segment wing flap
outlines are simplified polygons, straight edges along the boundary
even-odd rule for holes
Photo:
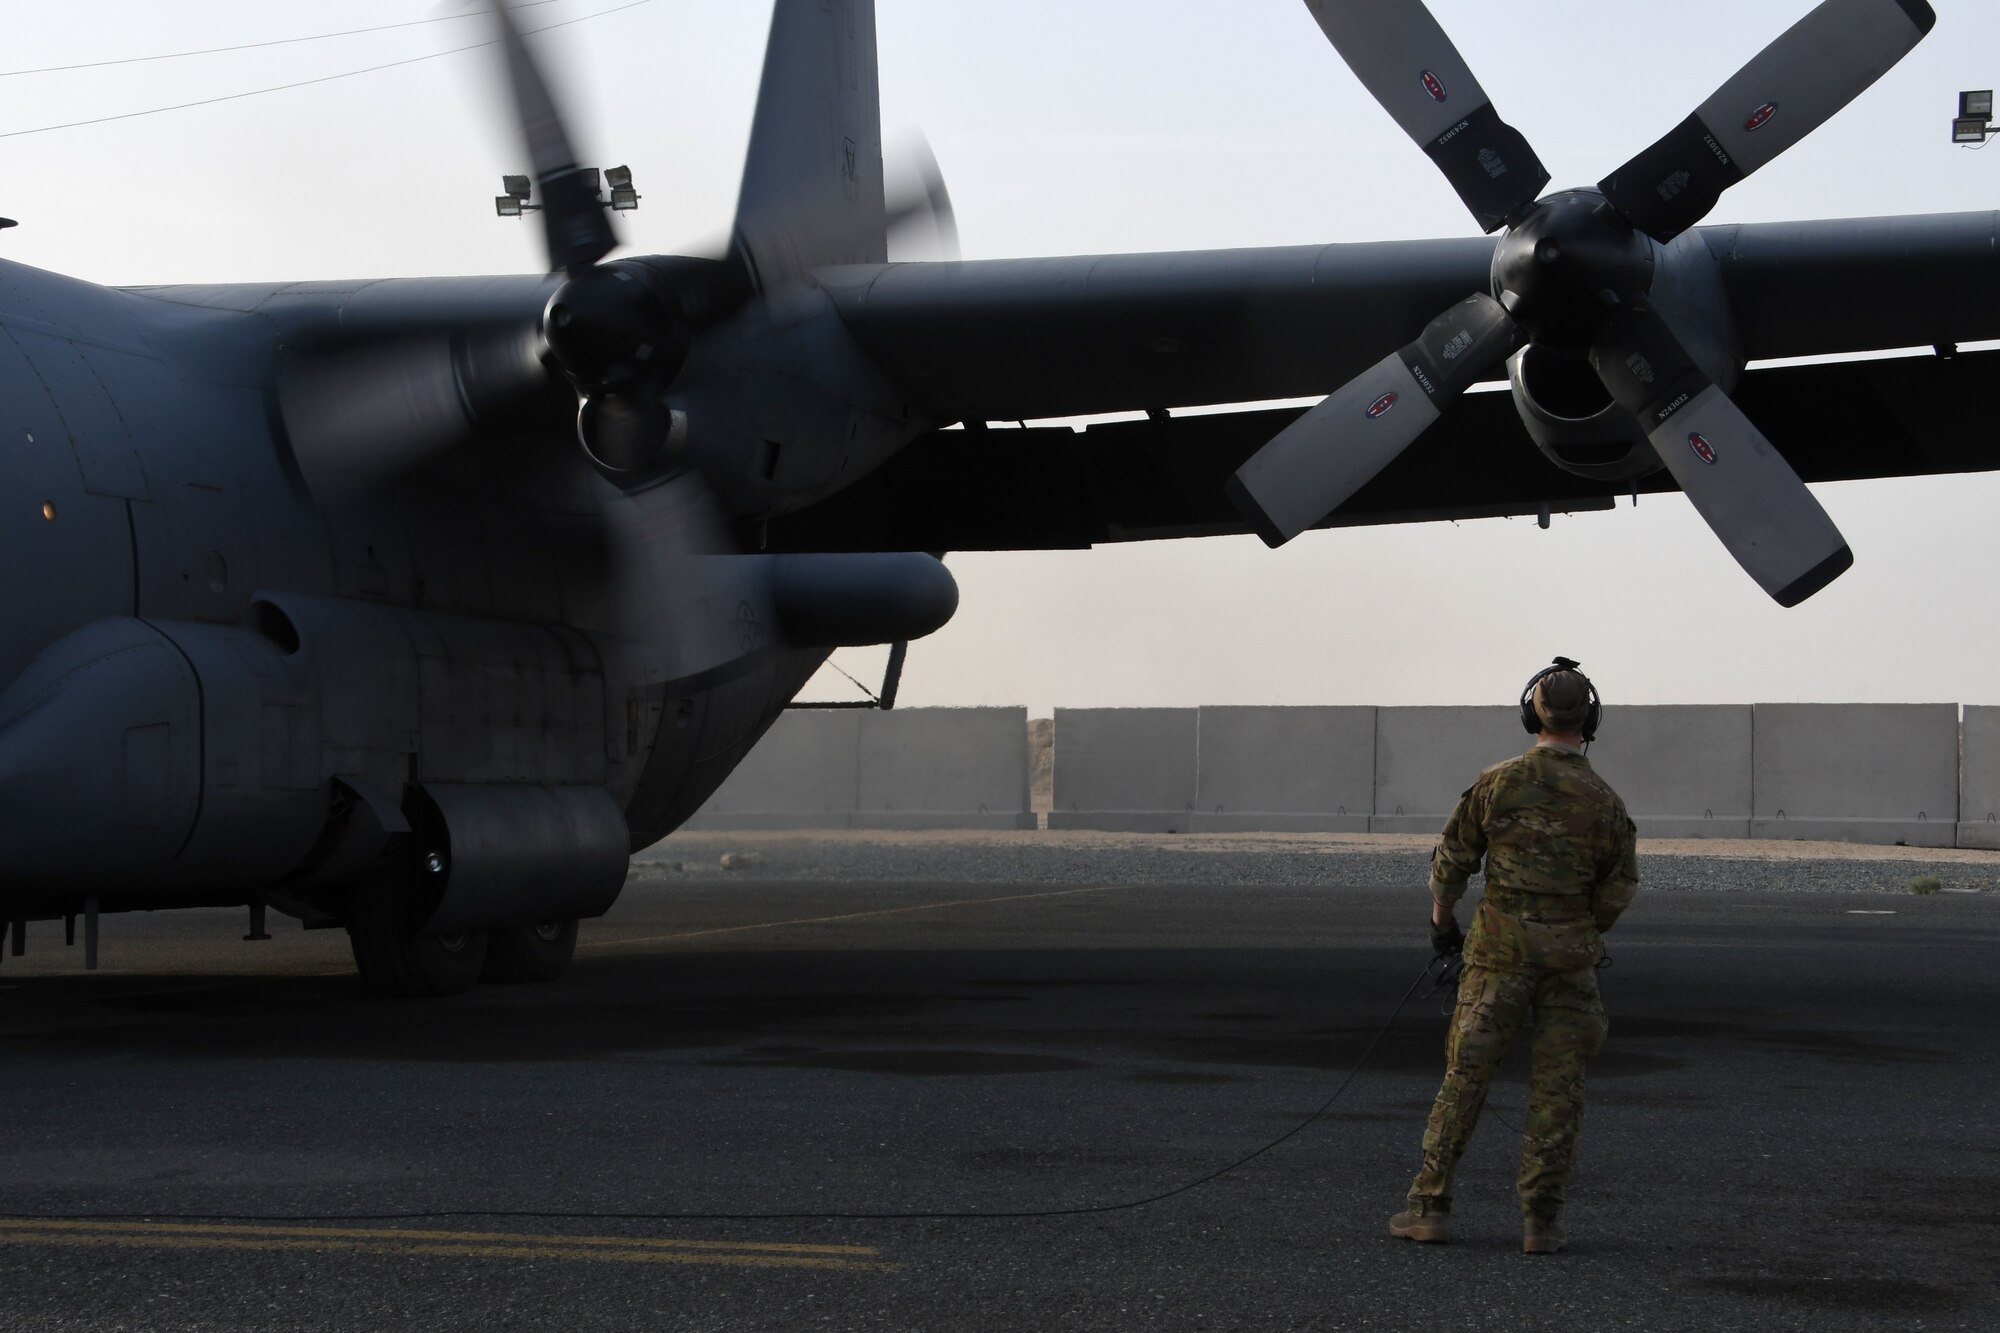
[[[922,438],[874,474],[817,505],[768,521],[769,549],[778,551],[1075,549],[1108,542],[1245,533],[1250,529],[1226,498],[1226,481],[1249,456],[1300,414],[1297,410],[1262,410],[1093,425],[1082,432],[1062,427],[937,431]],[[1803,479],[1810,482],[2000,470],[2000,441],[1990,429],[1991,404],[2000,393],[2000,351],[1752,370],[1739,385],[1734,398]],[[1531,444],[1506,393],[1465,395],[1417,442],[1318,526],[1326,527],[1451,520],[1609,509],[1634,487],[1577,477],[1555,467]],[[1637,484],[1642,495],[1673,492],[1672,476],[1660,471]]]

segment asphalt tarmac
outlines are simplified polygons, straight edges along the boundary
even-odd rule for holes
[[[428,1003],[369,1000],[352,983],[343,936],[274,922],[275,941],[245,945],[236,912],[110,919],[96,975],[44,924],[0,971],[0,1329],[1755,1329],[2000,1329],[2000,895],[1641,894],[1602,977],[1613,1034],[1595,1064],[1566,1255],[1524,1257],[1512,1187],[1519,1138],[1490,1114],[1462,1171],[1454,1244],[1422,1247],[1385,1235],[1415,1164],[1423,1118],[1441,1070],[1441,1001],[1418,992],[1326,1115],[1238,1169],[1151,1203],[1295,1130],[1328,1100],[1426,962],[1422,888],[772,883],[636,884],[606,921],[590,924],[569,979]],[[1526,1064],[1513,1061],[1492,1111],[1518,1125]]]

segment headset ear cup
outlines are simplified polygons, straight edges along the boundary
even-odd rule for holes
[[[1542,722],[1533,700],[1535,688],[1543,679],[1558,668],[1551,666],[1540,670],[1531,676],[1523,688],[1519,700],[1521,721],[1525,731],[1532,735],[1539,735],[1542,728]]]

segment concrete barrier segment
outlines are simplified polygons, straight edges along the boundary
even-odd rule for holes
[[[797,710],[783,714],[686,826],[691,829],[745,830],[847,828],[857,807],[859,738],[864,716],[860,710],[819,711]]]
[[[1749,705],[1615,705],[1607,707],[1597,741],[1588,749],[1591,763],[1623,798],[1643,837],[1698,838],[1748,838],[1752,817],[1753,708]]]
[[[1196,797],[1198,710],[1191,708],[1054,709],[1053,807],[1048,818],[1050,829],[1092,829],[1129,832],[1189,832]]]
[[[1033,829],[1037,824],[1029,802],[1029,754],[1026,707],[920,708],[862,713],[858,741],[856,802],[852,827],[890,829]]]
[[[1520,753],[1534,743],[1519,721],[1519,710],[1512,705],[1386,707],[1378,709],[1374,803],[1370,827],[1373,832],[1438,833],[1461,795],[1485,767]]]
[[[1190,828],[1194,831],[1366,832],[1373,812],[1376,723],[1375,707],[1211,706],[1198,709],[1196,791]]]
[[[1963,710],[1961,728],[1959,821],[1954,842],[1958,847],[2000,849],[2000,707],[1967,705]]]
[[[1959,707],[1955,704],[1759,704],[1754,706],[1752,836],[1757,838],[1830,840],[1949,847],[1957,842],[1959,815]]]

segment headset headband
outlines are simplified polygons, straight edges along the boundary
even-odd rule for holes
[[[1593,683],[1580,670],[1580,662],[1558,655],[1550,665],[1537,672],[1528,680],[1520,695],[1521,720],[1525,729],[1531,734],[1539,734],[1543,729],[1543,722],[1533,702],[1535,687],[1548,676],[1564,671],[1575,672],[1583,681],[1588,692],[1588,705],[1580,733],[1586,744],[1594,740],[1602,715],[1601,701]]]

